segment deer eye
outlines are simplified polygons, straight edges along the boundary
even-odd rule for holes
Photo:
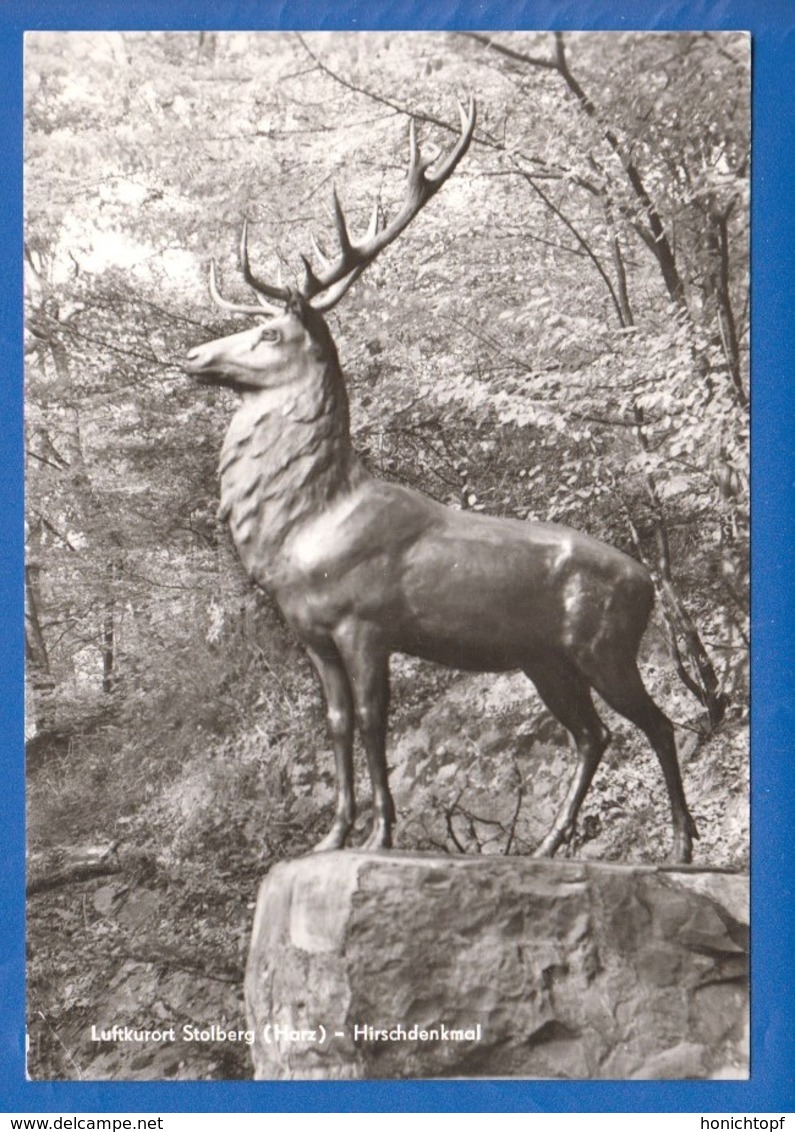
[[[266,341],[275,343],[281,339],[281,335],[279,331],[263,326],[252,343],[251,350],[254,350],[261,342]]]

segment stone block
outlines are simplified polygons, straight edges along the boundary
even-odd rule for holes
[[[257,1079],[492,1077],[620,1079],[741,1078],[748,1075],[748,876],[688,867],[633,866],[513,857],[347,852],[328,853],[277,864],[261,884],[246,980],[248,1023],[257,1033],[253,1053]]]

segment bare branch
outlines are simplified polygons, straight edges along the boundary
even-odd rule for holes
[[[560,69],[557,60],[538,56],[532,56],[516,50],[498,42],[491,36],[483,33],[473,32],[466,32],[466,37],[475,40],[491,50],[515,61],[521,62],[527,65],[554,70]]]
[[[557,32],[555,36],[555,55],[553,59],[524,55],[494,42],[491,37],[470,33],[470,37],[476,39],[490,49],[533,67],[556,70],[589,118],[600,124],[602,136],[620,161],[634,193],[641,205],[649,225],[649,238],[644,237],[648,246],[656,258],[669,294],[676,303],[684,306],[684,286],[676,265],[674,254],[666,233],[661,217],[654,204],[637,167],[625,152],[615,132],[608,126],[602,124],[597,106],[585,91],[569,68],[563,33]]]
[[[376,91],[360,86],[346,78],[323,62],[311,48],[301,33],[296,32],[296,37],[319,70],[333,80],[352,92],[363,96],[390,109],[396,114],[418,121],[434,125],[448,132],[455,134],[457,129],[447,121],[429,113],[410,109]],[[504,145],[481,133],[472,139],[477,143],[496,150],[504,150]]]
[[[533,189],[546,205],[571,233],[595,267],[606,287],[617,313],[620,325],[625,325],[623,312],[619,299],[607,274],[596,255],[588,243],[573,224],[535,182],[534,177],[519,169],[520,174]]]

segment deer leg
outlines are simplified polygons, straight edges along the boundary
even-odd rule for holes
[[[364,624],[348,625],[334,636],[345,664],[351,686],[356,721],[365,750],[372,787],[373,821],[371,832],[362,847],[367,850],[388,849],[392,844],[392,830],[395,820],[395,809],[389,788],[386,758],[386,746],[389,694],[389,677],[388,656],[379,644],[373,631]]]
[[[552,660],[526,671],[548,709],[571,734],[577,748],[578,764],[563,804],[550,830],[536,850],[533,856],[552,857],[560,846],[571,838],[575,828],[578,813],[602,756],[610,740],[610,734],[597,713],[592,700],[589,686],[574,668],[562,661]]]
[[[326,719],[334,753],[336,772],[337,800],[334,820],[330,830],[313,849],[317,852],[342,848],[353,825],[355,813],[353,766],[353,722],[354,718],[352,698],[348,677],[341,659],[306,649],[316,671],[322,687],[326,706]]]
[[[612,665],[605,665],[600,655],[598,671],[594,671],[593,686],[609,705],[645,733],[660,763],[669,796],[673,826],[673,842],[671,859],[678,863],[689,863],[692,858],[692,840],[699,837],[697,827],[687,805],[679,767],[673,726],[647,692],[635,662],[622,659]]]

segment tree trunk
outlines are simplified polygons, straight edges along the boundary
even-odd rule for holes
[[[102,679],[102,691],[107,694],[113,691],[115,684],[115,600],[114,596],[115,566],[111,561],[107,566],[109,589],[108,595],[105,600],[101,644],[103,674]]]
[[[55,682],[51,672],[48,653],[42,630],[39,611],[41,606],[40,583],[40,563],[31,559],[25,566],[25,628],[27,675],[31,697],[35,730],[38,734],[54,731],[56,723]]]

